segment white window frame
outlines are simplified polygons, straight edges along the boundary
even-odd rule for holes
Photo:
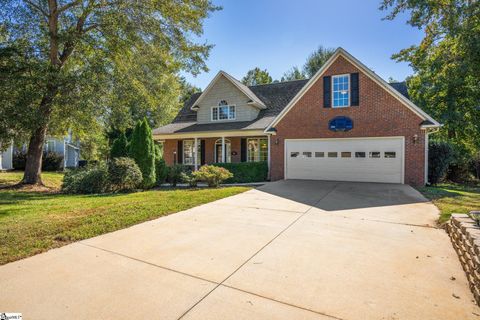
[[[211,121],[229,121],[236,120],[236,114],[237,108],[236,110],[236,105],[218,105],[220,106],[215,106],[211,107]],[[220,114],[219,109],[221,108],[228,108],[227,117],[227,119],[220,119],[219,116]],[[218,110],[217,111],[217,119],[214,119],[214,109]],[[234,108],[233,117],[229,117],[231,116],[231,108]]]
[[[182,141],[182,164],[192,166],[195,164],[194,159],[195,155],[197,158],[197,164],[200,164],[201,158],[201,147],[199,142],[197,152],[195,152],[195,140],[189,139],[187,139]],[[192,159],[192,163],[186,163],[185,160],[186,159],[185,154],[185,142],[190,142],[192,143],[192,147],[193,155],[191,159]]]
[[[268,138],[266,137],[258,137],[256,138],[247,138],[247,162],[261,162],[261,153],[260,140],[267,140],[267,159],[263,160],[264,161],[268,161]],[[258,145],[258,152],[257,150],[258,156],[258,161],[250,161],[250,157],[249,142],[250,140],[254,140],[257,141]]]
[[[351,105],[351,75],[349,74],[341,74],[339,75],[334,75],[332,76],[331,91],[331,104],[332,108],[343,108],[350,107]],[[345,106],[335,106],[334,103],[335,98],[334,97],[334,79],[337,78],[344,77],[347,76],[348,78],[348,104]]]

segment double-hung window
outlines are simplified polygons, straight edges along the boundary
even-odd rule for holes
[[[347,75],[337,75],[332,77],[333,86],[332,90],[333,96],[333,107],[336,108],[342,107],[346,107],[350,106],[350,75],[346,74]]]
[[[194,155],[195,157],[194,147],[195,145],[194,140],[184,140],[183,143],[183,164],[186,165],[194,165]],[[201,154],[200,156],[201,151],[200,144],[200,140],[198,143],[197,149],[198,148],[196,153],[197,155],[197,164],[201,164],[200,163]]]
[[[212,108],[212,121],[227,120],[234,120],[236,117],[236,110],[234,105],[228,105],[228,102],[225,100],[220,101],[220,102],[218,106]]]
[[[247,147],[248,145],[247,154],[247,160],[248,162],[252,162],[267,161],[268,155],[268,140],[265,138],[251,138],[247,139]]]

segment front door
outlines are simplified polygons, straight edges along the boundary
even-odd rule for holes
[[[217,143],[215,146],[215,162],[219,163],[223,162],[222,159],[222,145]],[[226,151],[226,161],[224,162],[230,163],[231,161],[231,145],[229,141],[225,143]]]

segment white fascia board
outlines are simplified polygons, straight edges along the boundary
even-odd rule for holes
[[[255,136],[266,136],[266,133],[261,129],[257,129],[255,130],[243,130],[221,131],[216,131],[194,132],[181,133],[167,134],[161,134],[153,135],[154,140],[161,140],[178,139],[201,138],[218,138],[223,136],[226,137],[242,137],[246,136],[250,137]]]
[[[439,127],[440,124],[408,99],[392,87],[384,80],[367,67],[361,62],[346,51],[343,48],[339,47],[330,58],[317,72],[297,94],[282,111],[271,123],[265,130],[266,131],[278,124],[281,120],[300,99],[319,79],[338,57],[341,56],[358,68],[368,76],[375,82],[383,88],[416,114],[422,119],[431,121],[433,123],[432,127]]]
[[[246,86],[227,73],[223,71],[219,71],[217,74],[197,99],[196,99],[192,105],[191,110],[196,111],[195,105],[198,105],[200,102],[211,89],[221,76],[223,76],[226,78],[251,100],[254,102],[254,106],[260,109],[265,109],[266,107],[262,101]]]

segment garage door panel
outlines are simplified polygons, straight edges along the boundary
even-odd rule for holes
[[[286,179],[304,179],[350,181],[378,182],[401,183],[403,175],[403,138],[366,138],[364,139],[332,139],[310,140],[287,140],[285,149],[286,155]],[[329,152],[336,152],[338,157],[332,158],[327,156]],[[364,153],[365,157],[355,157],[356,152]],[[380,158],[371,158],[370,152],[376,153]],[[324,157],[315,157],[316,153],[323,153]],[[342,157],[342,151],[346,155],[351,157]],[[295,153],[296,157],[292,157],[291,153]]]

